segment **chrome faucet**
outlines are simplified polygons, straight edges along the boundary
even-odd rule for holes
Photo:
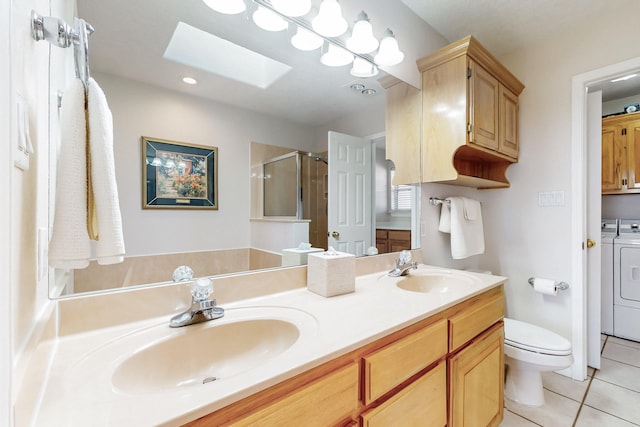
[[[404,276],[408,275],[411,269],[418,269],[418,263],[416,262],[411,263],[411,251],[403,250],[400,254],[399,258],[396,260],[396,264],[395,268],[389,271],[388,275],[392,277],[397,277]]]
[[[184,312],[175,316],[170,319],[170,327],[175,328],[208,321],[220,318],[224,316],[224,309],[216,305],[216,300],[208,298],[213,292],[213,284],[210,278],[200,278],[191,282],[192,302],[190,308]],[[183,275],[174,273],[174,279],[178,277],[180,279],[175,281],[182,281],[189,280],[191,277],[182,270]],[[186,268],[183,266],[175,271]]]

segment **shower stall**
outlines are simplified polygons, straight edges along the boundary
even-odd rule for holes
[[[296,151],[289,153],[264,161],[262,166],[263,186],[263,216],[267,218],[272,217],[310,220],[309,231],[309,242],[315,247],[325,248],[327,244],[327,213],[328,191],[328,162],[324,154]]]

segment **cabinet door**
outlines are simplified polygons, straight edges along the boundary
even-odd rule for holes
[[[640,120],[637,120],[630,123],[626,126],[626,134],[627,174],[628,181],[627,190],[640,190]],[[636,178],[636,171],[638,171],[638,178]]]
[[[470,81],[470,109],[471,125],[470,129],[469,142],[497,151],[499,148],[498,136],[499,130],[498,126],[499,110],[498,106],[499,100],[499,81],[480,66],[474,62],[470,61],[471,76]]]
[[[602,193],[621,190],[622,186],[622,178],[623,156],[624,152],[623,147],[622,140],[620,136],[620,127],[613,125],[603,125],[602,130]]]
[[[396,168],[393,185],[417,183],[421,182],[420,158],[421,154],[421,91],[405,83],[401,82],[386,89],[386,158],[393,161]]]
[[[504,85],[500,84],[499,91],[499,142],[499,151],[502,153],[517,159],[519,150],[518,135],[518,114],[519,106],[518,97],[508,89]]]
[[[446,374],[445,363],[441,362],[440,364],[406,387],[383,404],[368,411],[362,415],[362,427],[410,426],[431,427],[443,427],[446,423],[446,386]]]
[[[503,418],[504,395],[503,391],[504,383],[504,355],[503,344],[504,340],[503,323],[500,322],[474,340],[469,345],[449,359],[450,396],[449,427],[477,427],[498,426]]]

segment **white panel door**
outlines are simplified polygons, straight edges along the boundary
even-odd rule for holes
[[[372,152],[372,144],[369,140],[335,132],[329,132],[328,139],[328,173],[329,189],[328,212],[328,245],[339,251],[361,256],[365,254],[368,247],[372,245],[373,230],[372,219],[372,173],[373,169]]]
[[[596,245],[586,251],[587,265],[587,365],[597,369],[600,369],[601,302],[601,265],[602,261],[601,248],[601,184],[602,154],[601,150],[602,130],[601,131],[602,91],[589,93],[587,101],[587,171],[587,216],[586,233],[587,237],[595,241]]]

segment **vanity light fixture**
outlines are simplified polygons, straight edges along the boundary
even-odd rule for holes
[[[296,34],[291,38],[291,42],[293,46],[300,50],[307,51],[311,51],[317,49],[323,45],[324,39],[312,32],[302,27],[298,26]]]
[[[379,72],[379,66],[386,67],[397,65],[404,60],[404,54],[399,50],[398,43],[392,31],[387,28],[380,43],[374,35],[371,23],[365,11],[359,13],[349,38],[345,41],[340,38],[348,29],[349,25],[342,15],[342,10],[338,0],[321,0],[317,16],[310,20],[304,16],[311,11],[311,0],[251,0],[256,8],[252,18],[259,27],[269,31],[280,31],[288,28],[290,24],[295,24],[297,31],[290,41],[298,50],[311,51],[327,44],[327,48],[321,56],[321,63],[335,67],[353,64],[350,71],[353,76],[364,78],[376,76]],[[225,13],[239,13],[247,9],[245,0],[202,0],[212,9]]]
[[[337,0],[322,0],[318,14],[312,21],[312,28],[319,34],[326,37],[338,37],[345,33],[348,28],[348,24],[342,15],[341,7]]]
[[[346,40],[346,47],[353,52],[362,54],[369,53],[377,49],[379,45],[378,40],[373,35],[373,29],[367,14],[363,11],[361,11],[354,25],[352,32],[351,37]]]
[[[311,10],[311,0],[271,0],[271,5],[279,12],[290,17],[297,17],[305,15]]]
[[[284,30],[288,28],[288,22],[283,19],[278,15],[272,11],[262,6],[258,6],[256,10],[252,15],[254,23],[259,27],[267,31],[275,32]]]
[[[354,55],[350,52],[338,46],[333,44],[329,44],[327,51],[321,56],[321,63],[328,66],[336,67],[348,65],[354,61]]]
[[[193,85],[197,84],[197,80],[195,78],[189,77],[183,77],[182,80],[185,84]]]
[[[377,64],[384,66],[391,66],[400,63],[404,58],[404,53],[400,51],[395,36],[391,30],[387,28],[385,31],[383,39],[381,40],[379,49],[377,54],[375,55],[374,60]]]
[[[375,65],[357,56],[353,61],[352,67],[350,71],[350,74],[356,77],[367,78],[376,76],[378,73],[378,67]]]
[[[220,13],[227,14],[238,14],[243,12],[247,9],[244,0],[203,0],[206,5],[210,8]]]

